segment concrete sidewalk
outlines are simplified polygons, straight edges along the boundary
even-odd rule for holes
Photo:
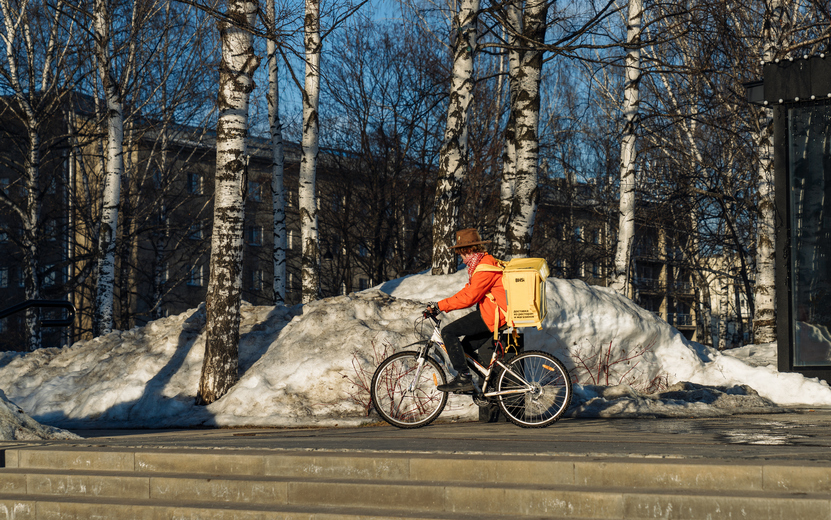
[[[399,430],[385,424],[356,428],[131,430],[81,431],[82,440],[0,443],[4,466],[0,471],[0,520],[172,519],[229,520],[498,520],[513,518],[532,520],[630,520],[740,518],[764,520],[831,518],[831,410],[805,410],[779,414],[761,414],[702,419],[565,419],[545,429],[522,429],[509,423],[441,423],[414,430]]]
[[[383,424],[354,428],[118,430],[75,430],[85,440],[36,442],[0,442],[0,449],[38,445],[114,448],[206,448],[236,450],[261,450],[355,452],[529,455],[610,457],[657,457],[691,459],[721,459],[831,462],[831,409],[816,409],[777,414],[756,414],[711,418],[667,419],[563,419],[548,428],[538,429],[523,429],[508,423],[437,423],[420,429],[402,430]]]

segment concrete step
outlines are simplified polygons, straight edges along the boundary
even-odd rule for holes
[[[676,518],[749,518],[757,519],[790,518],[829,518],[831,514],[831,497],[827,494],[796,494],[752,492],[732,493],[687,490],[682,494],[661,490],[612,488],[601,489],[578,486],[479,487],[438,483],[434,485],[397,483],[319,481],[291,484],[285,497],[268,503],[232,499],[224,493],[215,493],[222,485],[204,487],[189,493],[155,494],[149,498],[106,497],[89,495],[75,496],[64,494],[0,494],[0,519],[19,520],[23,518],[275,518],[271,514],[313,515],[306,518],[337,514],[347,518],[480,518],[484,517],[505,518],[643,519]],[[191,479],[174,485],[181,488],[194,484]]]
[[[831,493],[831,464],[824,462],[812,463],[762,460],[758,461],[717,461],[702,459],[660,459],[638,458],[601,459],[548,456],[512,456],[380,453],[295,452],[265,451],[136,449],[132,450],[46,447],[5,450],[5,467],[22,469],[81,470],[177,474],[362,479],[377,480],[432,481],[510,484],[574,485],[682,490],[686,489],[823,493]]]
[[[526,457],[471,455],[203,450],[113,449],[44,447],[6,450],[6,468],[0,470],[0,519],[43,518],[305,518],[449,518],[537,518],[623,519],[674,518],[831,518],[831,465],[818,463],[806,466],[767,461],[730,463],[698,460],[557,458],[548,456]]]
[[[379,509],[335,507],[276,506],[248,505],[202,502],[198,503],[78,498],[66,498],[26,495],[0,495],[0,519],[21,520],[43,520],[50,519],[73,520],[106,519],[129,520],[350,520],[505,520],[505,515],[451,513],[409,512]],[[566,520],[566,517],[538,516],[522,518],[524,520]],[[586,520],[603,520],[599,519],[581,519]]]

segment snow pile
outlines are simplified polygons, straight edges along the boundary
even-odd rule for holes
[[[33,419],[14,403],[8,400],[4,393],[0,390],[0,441],[63,440],[79,439],[80,437],[70,432],[55,427],[42,425]]]
[[[525,328],[525,348],[549,351],[562,360],[579,384],[614,386],[622,384],[634,387],[637,394],[648,395],[681,381],[713,387],[713,391],[746,386],[758,392],[760,399],[755,401],[757,409],[776,405],[795,406],[831,406],[831,388],[827,383],[795,373],[781,373],[776,369],[775,344],[741,348],[732,356],[690,341],[660,318],[607,288],[586,285],[583,281],[549,278],[546,287],[548,313],[542,330]],[[416,276],[383,284],[379,287],[397,297],[418,298],[421,293],[433,300],[451,295],[467,281],[466,272],[460,272],[446,277],[451,283],[431,283],[435,277]],[[605,400],[610,410],[618,409],[615,401],[622,398],[582,391],[579,385],[575,393],[577,413],[581,415],[599,415],[600,400]],[[592,410],[581,411],[579,403],[594,399]],[[721,414],[730,413],[731,407],[709,404],[714,409],[721,409]],[[736,412],[752,409],[749,399],[736,409]],[[694,390],[689,397],[689,402],[696,402],[697,395]],[[648,415],[658,415],[653,405]],[[666,416],[675,414],[665,410]]]
[[[638,392],[628,385],[606,386],[584,386],[578,389],[577,396],[570,412],[571,416],[592,417],[630,418],[637,417],[710,417],[749,412],[774,411],[777,405],[761,396],[747,385],[737,385],[730,387],[707,386],[686,382],[679,382],[662,391],[648,394]]]
[[[370,290],[290,308],[242,306],[240,350],[240,380],[225,397],[207,407],[194,404],[204,350],[205,307],[153,322],[144,327],[115,333],[60,349],[44,349],[22,356],[0,356],[0,386],[11,399],[38,421],[67,428],[180,427],[203,425],[244,426],[354,425],[379,419],[369,415],[368,384],[375,364],[395,349],[422,339],[428,330],[416,331],[413,324],[426,303],[454,294],[468,281],[466,272],[443,276],[417,275],[389,282]],[[765,354],[746,353],[743,358],[732,357],[691,342],[664,321],[609,290],[576,281],[548,279],[549,313],[543,330],[525,329],[525,348],[550,351],[565,362],[577,382],[572,413],[581,416],[697,416],[769,410],[778,405],[831,405],[831,389],[827,384],[795,374],[779,374]],[[479,411],[468,396],[453,396],[441,419],[475,418]],[[453,319],[469,311],[455,311],[442,319]],[[744,363],[755,356],[763,363]]]
[[[750,366],[761,367],[770,367],[775,368],[777,365],[777,343],[771,343],[756,345],[747,345],[742,347],[724,351],[723,354],[733,357],[740,360],[744,363]]]

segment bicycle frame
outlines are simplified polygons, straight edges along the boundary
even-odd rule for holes
[[[487,398],[503,395],[526,393],[533,390],[526,380],[503,363],[500,356],[500,350],[498,346],[494,350],[489,367],[485,367],[470,355],[465,353],[466,362],[469,367],[483,377],[483,384],[481,389],[475,380],[472,381],[477,394],[481,395]],[[419,348],[418,363],[415,377],[410,385],[409,392],[414,391],[414,386],[420,375],[423,367],[425,357],[429,355],[434,344],[440,346],[445,366],[452,366],[439,330],[440,322],[435,316],[430,316],[434,326],[431,336],[424,346]],[[488,387],[491,377],[496,372],[495,367],[499,367],[514,377],[524,386],[514,389],[502,391],[488,391]]]

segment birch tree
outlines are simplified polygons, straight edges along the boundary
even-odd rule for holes
[[[103,201],[98,241],[98,268],[96,298],[96,319],[94,323],[94,335],[106,334],[112,331],[113,323],[113,302],[115,271],[115,249],[117,234],[121,187],[124,163],[123,158],[124,120],[121,86],[115,76],[110,52],[112,19],[108,0],[95,0],[93,16],[95,56],[106,103],[106,114],[107,133]]]
[[[756,277],[754,290],[755,312],[753,319],[753,327],[754,343],[768,343],[776,340],[775,235],[775,198],[773,176],[773,110],[766,107],[758,109],[759,119],[758,150],[759,157],[758,176],[758,208],[756,258]],[[762,44],[762,61],[769,62],[774,60],[782,31],[782,25],[786,20],[782,0],[766,0]]]
[[[454,19],[455,38],[453,45],[453,64],[446,125],[443,142],[440,152],[439,169],[436,192],[433,229],[433,274],[449,274],[456,268],[455,253],[449,248],[453,245],[458,225],[458,218],[461,184],[466,172],[467,162],[467,126],[468,110],[472,100],[472,92],[474,80],[474,53],[476,48],[477,26],[477,19],[479,12],[479,0],[459,0],[459,7]]]
[[[520,40],[519,36],[522,32],[522,9],[514,2],[510,2],[504,7],[505,13],[504,28],[506,43],[508,47],[508,100],[509,108],[508,117],[504,131],[504,149],[502,159],[502,168],[500,186],[500,203],[496,231],[494,238],[494,253],[501,258],[507,257],[512,249],[508,240],[508,229],[511,217],[516,179],[516,110],[519,85],[518,76],[520,68]]]
[[[240,317],[244,214],[243,193],[250,93],[253,87],[253,75],[261,59],[254,54],[252,34],[246,29],[252,25],[258,8],[256,0],[229,0],[227,4],[227,19],[219,22],[222,51],[218,100],[218,110],[213,232],[211,244],[210,273],[206,306],[206,347],[197,398],[201,403],[210,404],[224,395],[238,379],[238,350]]]
[[[628,296],[629,268],[632,256],[632,246],[634,238],[635,212],[636,199],[635,195],[636,183],[636,142],[639,100],[641,27],[643,11],[642,0],[629,0],[627,24],[627,51],[626,60],[623,111],[625,122],[621,145],[620,178],[620,209],[616,252],[611,274],[611,287],[619,293]]]
[[[539,195],[538,176],[540,140],[539,135],[540,107],[540,86],[545,38],[548,4],[546,0],[527,0],[522,17],[522,46],[526,48],[521,52],[519,62],[520,67],[517,73],[517,92],[511,111],[515,118],[514,136],[516,159],[515,186],[511,205],[510,218],[506,230],[509,257],[525,257],[529,255]]]
[[[23,144],[18,148],[22,157],[19,178],[10,187],[0,192],[0,202],[20,223],[21,232],[13,238],[22,252],[25,298],[31,300],[41,298],[40,264],[43,217],[43,195],[42,186],[45,180],[41,168],[53,151],[59,151],[54,143],[49,141],[46,135],[54,117],[59,114],[68,92],[83,74],[74,69],[70,70],[74,37],[78,28],[67,12],[68,6],[60,0],[52,4],[36,1],[19,3],[8,0],[0,0],[0,14],[2,21],[0,36],[5,59],[0,67],[0,78],[4,92],[11,94],[0,98],[0,106],[6,112],[5,116],[21,126],[7,136],[6,143],[13,143],[22,135],[17,133],[22,128]],[[26,347],[31,351],[42,345],[37,309],[30,307],[25,316]],[[21,195],[14,197],[13,190]]]
[[[284,151],[282,131],[282,125],[279,113],[279,95],[277,46],[274,40],[275,23],[276,17],[274,0],[267,0],[265,18],[267,32],[271,32],[273,36],[267,39],[268,91],[267,97],[272,159],[272,176],[271,180],[273,221],[273,249],[272,253],[273,267],[273,301],[275,305],[284,304],[286,296],[286,257],[287,239],[286,218],[283,175],[284,171]]]
[[[306,0],[304,21],[305,79],[302,95],[303,111],[302,142],[302,155],[299,176],[299,202],[301,237],[301,281],[302,303],[308,303],[318,298],[320,289],[320,260],[316,179],[316,172],[319,147],[319,124],[320,62],[322,43],[320,32],[320,0]]]

